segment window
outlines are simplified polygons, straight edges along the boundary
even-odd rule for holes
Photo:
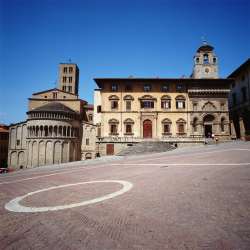
[[[225,103],[221,103],[220,106],[221,106],[221,110],[225,110]]]
[[[242,87],[241,89],[242,97],[242,101],[244,104],[247,100],[247,92],[246,87]]]
[[[73,71],[73,67],[69,67],[69,73],[72,73]]]
[[[18,138],[16,141],[16,145],[19,146],[20,144],[20,140]]]
[[[130,124],[126,124],[126,133],[132,133],[132,125]]]
[[[166,134],[170,133],[170,124],[164,124],[163,126],[164,130],[164,134]]]
[[[176,121],[177,127],[177,133],[180,134],[185,134],[185,127],[186,121],[183,119],[181,118]]]
[[[205,73],[209,73],[209,68],[205,68]]]
[[[245,80],[245,75],[242,75],[241,80],[242,81],[244,82]]]
[[[89,121],[92,121],[93,119],[93,118],[92,114],[89,114],[88,118],[89,116]]]
[[[171,100],[162,100],[161,103],[161,108],[164,109],[170,109],[171,107]]]
[[[53,92],[53,99],[57,99],[57,92]]]
[[[44,96],[44,98],[47,98],[47,96]]]
[[[184,109],[185,107],[185,101],[183,100],[177,100],[176,103],[176,108],[179,109]]]
[[[166,134],[170,135],[171,133],[171,122],[172,124],[171,120],[170,120],[167,118],[162,121],[163,136],[165,134],[166,136]]]
[[[125,87],[125,91],[132,91],[132,85],[130,84],[126,84]]]
[[[67,73],[67,67],[64,67],[63,70],[64,73]]]
[[[69,83],[72,83],[72,77],[67,78],[69,79]]]
[[[63,96],[64,99],[66,99],[66,96]]]
[[[193,103],[193,111],[197,111],[198,108],[198,104],[197,103]]]
[[[184,109],[185,107],[185,97],[181,95],[179,96],[177,96],[176,99],[176,109]]]
[[[86,138],[86,145],[89,145],[89,138]]]
[[[114,83],[112,83],[111,87],[111,91],[118,91],[118,85]]]
[[[196,63],[199,63],[199,58],[196,58]]]
[[[141,101],[141,108],[149,109],[150,108],[154,108],[154,101],[148,100],[145,100]]]
[[[112,135],[116,135],[117,133],[117,124],[111,124],[110,127],[110,132]]]
[[[204,64],[208,64],[209,62],[208,54],[204,54],[203,58],[203,62]]]
[[[72,92],[72,86],[68,86],[68,91],[71,92]]]
[[[63,91],[66,91],[66,86],[64,86],[62,87]]]
[[[63,76],[63,83],[66,83],[67,79],[67,77],[65,76]]]
[[[151,91],[151,85],[149,84],[144,84],[144,92],[148,92]]]
[[[118,109],[118,101],[116,101],[112,100],[111,103],[111,109]]]
[[[184,124],[178,124],[178,133],[182,133],[180,134],[184,133]]]
[[[132,101],[128,100],[126,102],[126,111],[130,111],[131,109],[131,102]]]
[[[162,88],[162,92],[168,92],[169,90],[169,85],[167,84],[163,84],[161,90]]]
[[[213,59],[213,63],[217,63],[215,62],[217,61],[215,57]]]
[[[183,89],[183,84],[179,83],[176,85],[176,91],[182,91]]]
[[[101,105],[98,105],[97,108],[97,113],[101,113]]]
[[[235,86],[235,83],[232,83],[232,88],[236,87]]]
[[[134,122],[132,119],[129,118],[124,121],[125,129],[125,134],[130,135],[134,134],[132,133],[132,129]]]

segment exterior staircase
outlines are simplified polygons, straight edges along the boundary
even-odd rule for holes
[[[153,141],[143,141],[145,142],[141,142],[132,146],[130,146],[125,149],[121,151],[117,154],[116,155],[120,156],[135,155],[152,153],[169,151],[175,149],[175,147],[169,143],[165,142]]]

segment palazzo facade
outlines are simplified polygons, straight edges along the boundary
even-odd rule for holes
[[[218,75],[218,59],[214,52],[214,48],[207,44],[203,44],[197,51],[194,57],[194,66],[192,75],[188,78],[95,78],[98,87],[95,91],[94,98],[94,122],[97,126],[98,141],[97,150],[100,155],[110,155],[115,154],[125,148],[141,141],[150,140],[157,140],[171,142],[179,146],[200,143],[204,143],[204,140],[214,135],[219,140],[230,140],[230,133],[228,105],[228,95],[230,91],[231,79],[221,79]]]
[[[227,77],[235,80],[231,87],[232,87],[229,99],[229,103],[230,115],[232,123],[232,137],[239,139],[250,140],[250,59],[248,59]]]

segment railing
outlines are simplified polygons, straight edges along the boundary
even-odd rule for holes
[[[189,136],[183,135],[184,136],[179,135],[181,136],[164,136],[156,138],[149,138],[135,137],[131,136],[125,137],[112,136],[108,137],[97,137],[97,138],[96,142],[99,143],[107,142],[122,143],[136,143],[144,141],[156,141],[175,142],[205,142],[205,137],[200,135],[193,135]]]

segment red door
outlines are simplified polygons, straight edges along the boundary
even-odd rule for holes
[[[106,147],[106,154],[109,155],[114,155],[114,144],[107,144]]]
[[[145,120],[143,123],[143,138],[152,138],[152,122],[149,120]]]

